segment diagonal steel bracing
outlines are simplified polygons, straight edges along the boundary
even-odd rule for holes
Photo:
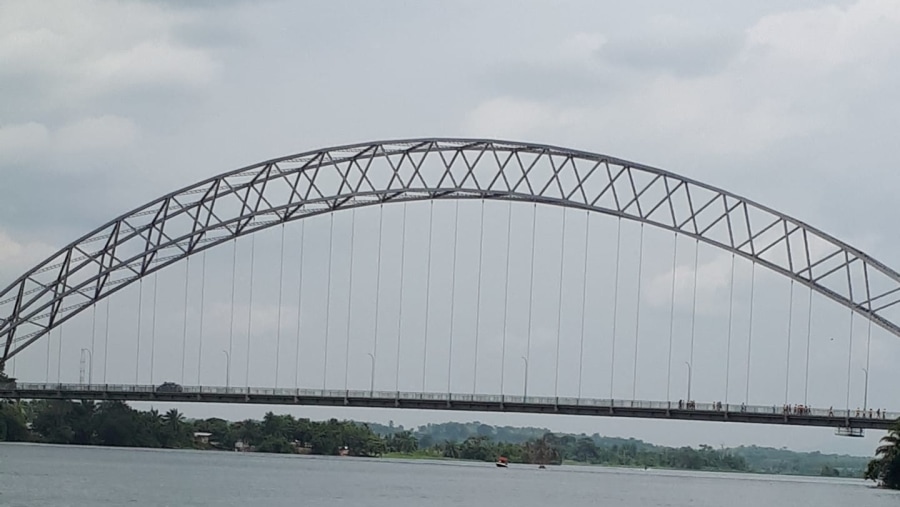
[[[152,201],[99,227],[43,261],[0,292],[0,364],[90,306],[146,276],[208,248],[281,223],[345,209],[389,202],[435,199],[489,199],[522,201],[583,209],[631,219],[690,236],[746,258],[806,286],[859,313],[899,337],[900,325],[884,313],[900,301],[900,274],[857,249],[791,217],[731,193],[670,172],[598,154],[550,146],[481,139],[416,139],[368,143],[317,150],[263,162],[205,180]]]

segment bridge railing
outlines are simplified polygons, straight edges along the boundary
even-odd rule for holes
[[[840,409],[804,408],[798,411],[793,407],[714,403],[694,403],[690,405],[668,401],[631,400],[508,395],[391,391],[288,388],[275,388],[207,386],[153,385],[109,384],[17,383],[0,384],[0,391],[41,392],[64,392],[75,397],[82,393],[102,398],[103,393],[182,394],[235,396],[263,396],[309,398],[354,399],[420,401],[436,401],[498,404],[519,404],[553,406],[581,406],[597,408],[673,411],[721,412],[731,414],[744,413],[798,417],[857,419],[900,419],[900,413]]]

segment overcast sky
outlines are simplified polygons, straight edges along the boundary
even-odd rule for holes
[[[900,125],[900,4],[893,0],[740,2],[696,1],[599,2],[518,0],[503,2],[107,2],[0,2],[0,285],[5,286],[33,264],[105,221],[160,195],[215,174],[280,155],[366,140],[432,136],[487,137],[539,142],[597,152],[658,166],[738,193],[803,220],[897,268],[894,193],[898,185],[896,134]],[[836,439],[828,430],[553,417],[341,410],[335,416],[413,424],[450,419],[540,425],[557,430],[632,436],[666,444],[753,444],[870,453],[878,434],[854,441]],[[710,316],[700,336],[710,344],[695,362],[695,387],[706,402],[717,399],[717,368],[730,271],[729,256],[701,248],[701,272],[709,290],[701,295],[700,312]],[[643,275],[644,333],[668,333],[672,236],[648,231],[649,249],[668,252],[650,260]],[[787,282],[759,273],[756,288],[776,295],[762,298],[756,357],[785,363],[783,337],[765,339],[786,327]],[[819,406],[841,406],[846,386],[846,358],[828,347],[834,326],[848,326],[846,314],[822,306],[819,363],[822,380]],[[876,333],[872,378],[880,364],[882,384],[872,381],[869,394],[874,406],[900,407],[886,383],[898,352],[894,337]],[[224,247],[211,252],[210,313],[226,316],[232,251]],[[326,287],[319,265],[327,260],[328,218],[307,224],[309,293]],[[555,335],[558,273],[535,281],[545,301],[537,315],[537,357],[544,357],[542,336]],[[502,286],[503,244],[486,241],[487,263],[498,273],[486,292],[487,336],[498,336],[497,303]],[[257,238],[264,287],[276,287],[279,235],[274,230]],[[349,215],[335,217],[338,285],[347,293]],[[478,232],[462,236],[461,293],[472,294]],[[593,223],[591,254],[610,259],[615,221]],[[191,416],[259,417],[260,408],[181,406]],[[541,209],[537,234],[559,246],[561,211]],[[359,245],[377,246],[377,210],[358,212]],[[274,322],[277,304],[270,289],[253,303],[256,327]],[[424,255],[427,206],[414,209],[410,249]],[[160,274],[174,296],[160,305],[182,306],[184,266]],[[507,207],[488,205],[485,236],[503,238]],[[210,365],[188,367],[222,384],[221,346],[207,345]],[[126,327],[136,318],[137,298],[132,293],[115,302],[114,321]],[[449,278],[437,275],[437,325],[446,335]],[[783,375],[750,396],[761,404],[782,403],[785,380]],[[356,252],[357,287],[375,287],[373,257]],[[659,377],[684,387],[685,332],[678,333],[673,374]],[[516,251],[527,249],[531,209],[514,212]],[[793,402],[802,401],[801,352],[795,349],[787,359],[794,371],[789,383]],[[563,300],[580,303],[581,269],[566,268]],[[133,374],[134,350],[109,352],[123,382]],[[588,275],[602,296],[592,303],[607,309],[611,268]],[[568,231],[566,265],[580,265],[584,236]],[[634,281],[622,291],[625,333],[633,333]],[[384,208],[388,244],[399,241],[400,208]],[[667,367],[660,347],[644,355],[648,380]],[[692,242],[679,243],[676,272],[693,272]],[[87,317],[69,334],[73,357],[91,332]],[[539,252],[540,272],[559,273],[559,250]],[[251,369],[269,374],[275,347],[266,342]],[[853,405],[861,404],[863,356],[854,356]],[[180,338],[182,315],[160,317],[159,328]],[[368,356],[360,351],[352,381],[368,384]],[[296,314],[299,268],[291,264],[286,277]],[[379,357],[376,384],[391,388],[390,364]],[[423,318],[419,297],[405,318],[413,334]],[[737,299],[747,298],[749,266],[739,265]],[[513,260],[513,278],[527,282],[528,255]],[[244,321],[213,319],[220,339]],[[387,254],[384,279],[397,279],[396,249]],[[436,206],[436,218],[452,228],[453,204]],[[299,251],[299,225],[287,226],[289,253]],[[37,353],[27,368],[40,381],[48,371]],[[351,324],[363,330],[376,314],[367,306]],[[636,252],[637,227],[628,223],[622,240]],[[459,321],[472,328],[474,306],[466,300]],[[630,368],[615,379],[623,393],[630,393]],[[63,379],[78,376],[74,358],[61,366]],[[519,348],[507,362],[521,383]],[[416,255],[411,279],[423,279],[422,255]],[[579,330],[577,310],[558,327]],[[749,318],[744,304],[734,326],[746,329]],[[690,275],[677,283],[678,295],[690,293]],[[291,409],[295,413],[329,418],[324,410]],[[805,319],[795,316],[790,328],[805,334]],[[465,219],[478,220],[478,206],[463,209]],[[568,227],[584,228],[583,216],[573,214]],[[231,372],[238,384],[247,377],[242,365]],[[318,314],[325,308],[306,301],[303,311]],[[383,296],[386,315],[396,311],[392,298]],[[806,292],[798,291],[794,302],[805,311]],[[606,329],[604,317],[594,315],[593,330]],[[470,374],[460,365],[458,384],[467,385]],[[297,315],[284,315],[284,330],[294,327]],[[644,396],[665,400],[665,391],[651,389]],[[249,256],[250,241],[241,241],[238,256]],[[678,308],[677,322],[684,325],[690,309]],[[336,363],[335,384],[343,384],[343,366]],[[857,319],[854,336],[865,336],[866,326]],[[633,258],[621,276],[635,278]],[[574,390],[575,380],[565,377],[561,388]],[[490,375],[490,354],[478,369]],[[277,377],[292,386],[293,376],[283,371]],[[400,292],[393,280],[380,290]],[[448,247],[434,261],[446,265]],[[407,378],[412,390],[422,375]],[[599,344],[591,357],[605,357]]]

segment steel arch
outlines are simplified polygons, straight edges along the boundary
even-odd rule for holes
[[[245,234],[288,221],[347,208],[397,201],[454,198],[514,200],[572,207],[632,219],[693,237],[754,261],[792,279],[861,314],[899,337],[900,325],[884,315],[886,310],[900,302],[900,274],[859,250],[793,218],[726,191],[663,170],[599,154],[551,146],[484,139],[438,139],[434,138],[365,143],[317,150],[267,161],[220,175],[158,198],[97,228],[32,268],[0,293],[0,339],[5,343],[0,365],[53,329],[97,302],[145,276],[193,254]]]

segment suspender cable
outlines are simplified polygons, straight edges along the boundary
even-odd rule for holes
[[[92,318],[91,339],[91,343],[90,347],[91,353],[90,362],[91,362],[89,371],[88,380],[88,384],[92,386],[92,377],[95,348],[96,332],[96,302],[92,306]],[[13,376],[15,379],[15,372],[13,369]],[[13,367],[15,364],[13,362]]]
[[[379,214],[378,245],[376,267],[376,279],[374,319],[374,338],[372,358],[372,382],[370,386],[370,390],[374,390],[375,365],[377,360],[379,324],[380,290],[382,272],[381,271],[381,264],[383,237],[383,203],[379,205]]]
[[[434,201],[432,199],[429,209],[429,225],[428,234],[427,257],[426,291],[425,300],[425,319],[424,339],[422,368],[422,392],[425,392],[427,375],[427,357],[429,326],[430,295],[431,273],[432,248],[433,228],[433,217]]]
[[[502,397],[505,393],[504,391],[505,373],[505,359],[507,335],[508,308],[510,276],[511,228],[512,209],[513,203],[510,201],[508,205],[506,246],[505,259],[506,270],[504,286],[504,301],[501,348],[500,383],[500,393]]]
[[[185,290],[184,303],[184,317],[182,337],[182,354],[181,377],[182,384],[184,383],[185,375],[186,342],[188,319],[189,282],[190,266],[190,257],[186,261],[184,292]],[[155,308],[156,304],[154,302],[154,321],[155,319]],[[151,369],[151,377],[152,379],[152,367]],[[151,379],[151,385],[153,383]]]
[[[584,357],[584,348],[586,308],[586,297],[588,281],[587,273],[588,271],[588,261],[590,230],[590,212],[586,212],[585,225],[585,242],[584,255],[583,280],[580,339],[579,369],[578,372],[578,398],[582,399],[582,380]]]
[[[694,351],[696,314],[697,306],[697,292],[698,280],[699,258],[699,242],[698,238],[695,242],[695,253],[694,274],[692,293],[691,334],[691,338],[689,356],[689,364],[691,368],[693,367]],[[692,381],[692,378],[689,378],[689,388]],[[688,377],[692,377],[690,373]],[[688,396],[690,399],[690,395],[688,392]]]
[[[530,268],[529,302],[528,309],[528,321],[525,363],[525,379],[524,383],[526,387],[528,383],[528,366],[530,359],[533,313],[534,289],[534,275],[536,232],[536,223],[537,205],[533,204],[532,224],[531,245]],[[527,389],[523,394],[527,397]]]
[[[255,251],[255,235],[251,235],[250,278],[248,296],[248,316],[246,358],[246,374],[245,378],[246,386],[249,390],[250,380],[249,382],[251,348],[252,328],[253,302]]]
[[[329,213],[330,219],[329,252],[327,267],[326,313],[325,318],[325,339],[324,350],[323,373],[323,392],[326,388],[327,384],[328,349],[330,332],[330,324],[331,288],[333,247],[334,227],[334,213]]]
[[[63,327],[62,323],[59,327],[59,338],[57,350],[58,355],[57,360],[57,383],[61,383],[61,355],[63,336]]]
[[[872,321],[868,319],[867,332],[866,359],[865,378],[864,399],[863,410],[865,410],[869,407],[867,405],[868,397],[867,398],[868,391],[869,377],[870,355],[870,348],[872,325]]]
[[[635,332],[634,362],[633,371],[633,389],[632,400],[636,400],[636,386],[639,344],[640,316],[642,280],[643,256],[644,228],[644,224],[641,222],[640,231],[639,254],[639,260],[637,286],[637,300]]]
[[[847,386],[847,405],[848,417],[850,410],[851,376],[851,371],[853,343],[853,325],[854,313],[852,309],[849,310],[850,318],[848,341],[849,342],[848,349]]]
[[[785,394],[785,398],[784,405],[788,405],[789,396],[790,368],[791,363],[790,359],[791,351],[792,329],[792,318],[794,302],[794,280],[791,280],[790,285],[789,316],[788,323],[786,365]]]
[[[808,402],[809,380],[810,351],[811,335],[811,331],[813,296],[813,291],[811,287],[809,290],[808,312],[806,353],[805,370],[804,404],[804,405],[809,406]]]
[[[200,306],[199,329],[198,361],[197,380],[197,385],[202,385],[201,378],[202,363],[203,341],[205,302],[205,286],[206,264],[206,251],[204,250],[201,257],[201,283]]]
[[[554,387],[555,396],[559,397],[558,385],[559,387],[559,373],[561,334],[561,329],[562,321],[561,316],[563,295],[562,291],[563,287],[563,280],[565,260],[566,215],[566,208],[562,208],[562,222],[561,245],[560,268],[559,276],[558,293],[557,332],[556,355],[556,371]]]
[[[285,224],[283,222],[281,226],[279,275],[278,288],[278,303],[276,319],[277,319],[276,330],[276,346],[275,369],[275,380],[274,387],[277,388],[279,379],[280,353],[281,330],[282,314],[283,292],[284,268],[285,244]]]
[[[151,346],[150,369],[150,380],[151,386],[154,382],[155,352],[155,336],[157,316],[158,294],[158,278],[159,272],[154,273],[153,286],[153,305],[151,315]],[[184,307],[186,313],[186,303]]]
[[[107,382],[108,356],[109,325],[110,323],[110,307],[111,301],[108,297],[106,306],[105,323],[105,327],[104,334],[105,332],[104,343],[104,356],[103,383],[106,384]]]
[[[406,231],[407,215],[407,204],[403,203],[403,213],[401,229],[401,245],[400,268],[400,277],[398,290],[399,292],[398,298],[399,302],[398,309],[397,340],[396,355],[395,390],[399,393],[399,380],[402,328],[403,303],[405,264]]]
[[[349,364],[350,348],[351,326],[353,291],[353,266],[354,252],[355,230],[355,220],[356,208],[352,208],[351,213],[350,244],[349,257],[349,285],[348,290],[347,313],[346,341],[345,352],[345,383],[344,388],[346,392],[349,387]]]
[[[139,282],[139,300],[138,309],[137,328],[138,326],[137,335],[136,359],[135,378],[135,385],[139,384],[140,349],[141,335],[142,308],[143,290],[143,277]]]
[[[746,382],[745,403],[749,404],[750,377],[751,369],[752,347],[753,328],[754,302],[755,278],[755,261],[751,265],[751,286],[750,299],[749,320],[748,343],[748,348]]]
[[[727,409],[730,379],[730,355],[732,336],[732,328],[734,297],[735,260],[735,255],[732,253],[731,265],[730,294],[727,341],[726,364],[725,397],[726,411]]]
[[[485,202],[482,198],[480,212],[480,224],[479,255],[477,273],[476,304],[475,323],[474,363],[473,388],[473,395],[477,390],[478,364],[478,350],[480,330],[481,291],[482,287],[483,254],[484,234],[484,214]]]
[[[849,322],[848,345],[847,389],[847,406],[848,416],[849,418],[850,407],[851,385],[852,374],[851,370],[853,345],[853,330],[854,312],[852,307],[849,310],[850,317]],[[853,301],[853,286],[849,267],[846,271],[849,294],[849,299]],[[845,261],[849,264],[849,258],[845,250]]]
[[[670,306],[670,318],[669,341],[668,349],[667,384],[667,401],[671,400],[670,394],[671,382],[672,357],[674,329],[675,301],[677,258],[678,236],[676,232],[673,236],[674,242],[673,252],[672,275],[671,295]]]
[[[49,385],[50,381],[50,370],[51,354],[51,350],[52,332],[48,332],[46,343],[47,343],[46,365],[45,369],[46,377],[46,381]]]
[[[236,270],[237,238],[235,238],[233,242],[232,263],[231,291],[230,314],[229,340],[226,369],[226,387],[229,387],[229,376],[227,372],[230,372],[232,360],[234,329],[235,307]]]
[[[297,321],[296,336],[295,363],[294,371],[295,375],[295,387],[300,388],[300,377],[299,379],[300,367],[301,336],[303,281],[303,262],[305,247],[305,221],[301,221],[300,226],[300,247],[299,268],[298,291]]]
[[[619,284],[620,259],[621,247],[621,217],[617,217],[617,237],[615,263],[614,286],[613,316],[612,319],[612,342],[610,360],[610,400],[614,398],[615,353],[616,349],[617,319],[617,315]]]
[[[455,200],[454,223],[454,229],[453,252],[451,271],[451,279],[449,337],[448,360],[448,380],[447,385],[448,399],[451,392],[451,384],[453,349],[453,338],[454,324],[455,302],[456,278],[456,270],[458,250],[459,211],[459,201]]]

